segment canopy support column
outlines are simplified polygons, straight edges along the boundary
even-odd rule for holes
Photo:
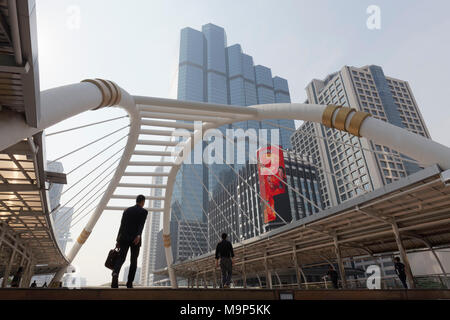
[[[396,241],[401,257],[402,261],[405,266],[405,270],[409,287],[411,289],[415,288],[414,280],[412,272],[409,261],[407,256],[406,251],[403,245],[399,230],[396,221],[393,221],[392,224],[393,233],[394,233]]]
[[[342,284],[342,288],[345,289],[347,288],[347,283],[346,279],[345,270],[343,262],[341,255],[341,249],[339,245],[338,238],[336,235],[334,238],[334,243],[336,256]]]

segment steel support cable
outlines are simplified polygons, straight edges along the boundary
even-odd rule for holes
[[[211,193],[208,189],[200,179],[196,173],[194,172],[195,176],[196,174],[196,179],[201,183],[203,188],[207,191],[217,208],[227,224],[231,224],[230,223],[216,202],[213,198]],[[208,213],[206,213],[203,207],[203,205],[201,205],[197,197],[195,196],[197,202],[202,208],[202,209],[206,216],[208,216]],[[234,230],[232,230],[232,231],[239,240],[239,242],[242,242],[242,239],[239,238]],[[217,236],[219,236],[218,232],[217,231],[213,225],[211,225],[214,229]]]
[[[307,132],[303,129],[300,129],[301,133],[310,136],[315,137],[320,139],[337,143],[356,148],[377,154],[380,154],[394,157],[395,158],[404,161],[416,164],[422,166],[427,166],[413,159],[409,159],[405,158],[400,155],[396,155],[390,152],[380,151],[378,151],[360,146],[356,146],[350,143],[334,139],[327,137],[323,137]],[[264,120],[260,120],[263,122],[275,127],[281,128],[295,132],[298,130],[294,129],[281,125],[273,123],[270,121]]]
[[[105,184],[98,190],[93,193],[95,194],[92,194],[92,193],[97,186],[102,182],[105,180],[100,180],[99,183],[91,189],[80,201],[83,200],[89,195],[90,197],[81,205],[72,213],[72,217],[70,218],[74,219],[74,217],[73,215],[77,212],[85,210],[87,206],[85,206],[87,202],[91,200],[94,196],[100,192],[105,185]],[[106,175],[102,178],[105,178],[111,175],[111,174],[116,171],[111,171]],[[68,217],[66,216],[64,221],[66,221]],[[61,219],[57,220],[57,222],[61,220]],[[111,181],[110,179],[108,182]]]
[[[118,129],[91,142],[72,151],[64,155],[63,155],[56,159],[49,162],[49,164],[53,163],[62,159],[79,151],[85,148],[102,140],[130,126],[129,124],[125,126]]]
[[[103,188],[107,185],[103,185],[93,196],[95,196],[85,208],[80,212],[79,212],[75,218],[77,218],[84,212],[86,212],[86,213],[81,216],[77,221],[70,225],[70,228],[72,228],[81,221],[90,213],[94,210],[96,209],[97,205],[94,206],[88,209],[87,212],[86,211],[86,209],[102,195],[103,194],[99,191],[104,191]],[[72,223],[74,219],[73,219],[67,222]],[[112,179],[107,182],[109,183]]]
[[[297,190],[282,179],[277,176],[278,175],[272,175],[285,185],[298,195],[308,202],[310,204],[316,208],[320,211],[323,209],[318,206],[312,201],[303,195]],[[258,159],[254,158],[252,159],[256,160]],[[282,150],[284,149],[279,148]]]
[[[88,191],[86,193],[82,198],[77,201],[80,202],[86,198],[97,186],[101,184],[102,181],[104,181],[104,179],[113,173],[114,173],[117,168],[118,167],[114,167],[114,170],[112,170],[107,174],[93,187]],[[92,180],[85,188],[86,188],[92,184],[96,180]],[[67,202],[69,202],[78,195],[77,193],[72,199]],[[78,209],[76,210],[78,210],[87,202],[85,202],[82,206],[78,207]],[[60,219],[56,219],[57,222],[60,221],[61,217]],[[103,173],[96,178],[96,179],[102,175]],[[107,169],[105,171],[109,169],[107,167]]]
[[[48,137],[59,134],[67,132],[72,131],[83,128],[104,123],[109,122],[128,117],[128,115],[124,116],[123,116],[110,119],[102,121],[89,124],[72,128],[59,131],[51,133],[46,134],[46,137]]]
[[[253,190],[256,194],[266,205],[267,206],[271,208],[270,204],[264,199],[262,197],[259,192],[246,181],[245,180],[232,166],[226,163],[226,162],[224,158],[223,160],[225,161],[224,164],[225,164],[231,168],[238,177],[240,179],[249,187]],[[278,216],[285,224],[289,224],[273,209],[272,209],[276,216]]]
[[[187,223],[187,225],[190,231],[192,236],[193,236],[196,243],[201,252],[202,255],[204,252],[197,239],[194,235],[192,228],[187,220],[183,210],[182,211],[181,206],[180,206],[177,201],[178,206],[183,217]],[[176,215],[176,214],[174,215],[178,223],[180,223],[180,221]],[[205,236],[203,232],[202,232],[204,236]],[[207,241],[207,237],[205,240]],[[193,252],[194,254],[194,251]]]
[[[84,186],[83,190],[84,190],[91,185],[98,179],[107,171],[118,161],[116,159],[116,161],[112,163],[104,170],[99,174],[91,181],[85,186]],[[66,201],[64,205],[63,205],[59,207],[64,207],[82,193],[80,192],[78,193],[76,193],[70,200]],[[79,201],[83,199],[90,191],[88,191],[82,198],[77,201]],[[118,160],[120,160],[119,158]]]
[[[105,186],[112,180],[110,180],[105,184],[90,197],[83,205],[84,208],[79,207],[72,215],[73,216],[66,216],[65,219],[60,223],[64,226],[66,226],[71,223],[88,209],[88,213],[93,211],[92,210],[96,208],[96,204],[93,208],[88,208],[89,206],[99,198],[104,190]],[[81,219],[85,217],[87,214],[83,215]],[[89,203],[87,202],[90,201]]]
[[[84,162],[67,173],[67,175],[69,175],[83,166],[87,163],[89,162],[105,151],[109,149],[111,147],[125,138],[128,137],[129,134],[127,134],[109,146],[93,156]],[[118,152],[119,152],[125,149],[125,147],[122,148],[117,151]]]
[[[340,179],[342,178],[345,183],[348,183],[352,185],[355,189],[359,189],[363,191],[363,194],[371,192],[356,184],[352,182],[354,181],[349,180],[348,176],[342,176],[342,177],[335,174],[322,168],[322,167],[316,164],[312,163],[309,164],[314,167],[318,170],[322,171],[323,173],[328,174],[336,178],[336,179]],[[282,150],[287,152],[294,156],[301,156],[295,152],[288,150],[282,149]],[[305,153],[307,156],[312,157],[313,157],[311,154]]]
[[[363,193],[367,193],[370,192],[364,189],[364,188],[353,183],[353,181],[348,180],[348,177],[342,176],[342,178],[346,183],[350,183],[355,189],[359,189],[363,191]],[[327,174],[334,176],[336,178],[340,179],[340,177],[333,173],[326,170],[315,164],[311,163],[309,164],[313,166]],[[303,199],[317,207],[319,210],[323,210],[315,205],[308,199],[292,187],[290,186],[291,190],[293,190],[296,194],[300,195]],[[297,156],[301,156],[293,151],[282,149],[284,148],[279,147],[279,149],[286,152]],[[266,142],[269,146],[270,145],[269,141],[263,138],[260,139]],[[308,157],[314,158],[311,154],[305,153]],[[224,137],[230,141],[231,141],[231,140],[224,135]],[[275,176],[277,179],[281,181],[277,176]],[[257,161],[257,160],[258,159],[254,158],[253,159]],[[258,137],[254,137],[255,140]],[[232,141],[233,145],[234,145],[234,141]],[[284,180],[283,183],[285,183]]]
[[[193,193],[195,199],[197,203],[204,213],[206,217],[208,217],[208,213],[205,210],[203,206],[203,204],[201,204],[197,196]],[[214,225],[210,225],[213,227],[214,231],[218,237],[219,238],[221,237],[215,228]],[[229,222],[223,214],[223,212],[218,208],[226,222],[229,223]],[[204,189],[208,192],[209,192],[203,183],[200,181]],[[175,181],[177,184],[179,188],[180,186],[176,180]],[[191,208],[189,202],[188,204],[189,206],[192,211],[192,206]],[[196,176],[196,179],[199,180],[198,176]],[[216,206],[218,207],[217,204],[216,202]],[[236,236],[236,233],[235,234]]]
[[[203,231],[201,227],[200,222],[198,219],[193,220],[196,221],[198,225],[200,230],[208,244],[208,238]],[[178,206],[183,216],[186,220],[187,221],[186,217],[179,203],[176,200],[176,203]],[[200,246],[196,238],[195,239],[199,248],[203,255],[203,251]],[[188,226],[191,231],[192,235],[193,234],[192,229],[189,223],[188,222]],[[162,156],[161,159],[163,162],[166,156]],[[206,213],[203,207],[203,206],[201,207],[206,216]],[[179,222],[178,217],[175,215],[174,215],[178,222]],[[177,183],[178,187],[180,187],[178,183],[175,178],[174,182],[175,181]],[[192,209],[192,208],[189,204],[189,209],[193,210]],[[169,149],[168,148],[166,145],[165,150]],[[192,247],[191,248],[191,249],[194,254],[194,251]]]
[[[79,207],[73,213],[71,217],[67,216],[66,216],[65,220],[63,220],[64,225],[70,219],[73,221],[75,219],[91,204],[102,194],[100,191],[104,191],[103,188],[109,184],[107,183],[111,183],[112,178],[105,183],[94,193]],[[111,175],[114,171],[103,177],[105,178]],[[94,200],[93,198],[97,195],[98,195]],[[78,214],[74,214],[78,212]],[[103,182],[104,180],[100,181]]]
[[[379,154],[393,157],[394,158],[399,159],[403,161],[410,162],[418,165],[425,166],[427,166],[413,159],[409,159],[405,158],[400,155],[396,155],[390,152],[380,151],[378,151],[360,146],[361,145],[356,145],[342,141],[334,139],[327,137],[323,137],[307,132],[303,129],[300,129],[301,133],[310,136],[324,140],[328,142],[333,142],[360,149],[363,150],[376,154]],[[297,130],[281,125],[270,122],[271,121],[261,120],[264,122],[274,127],[282,128],[296,132]]]
[[[206,217],[208,216],[208,214],[205,210],[203,206],[204,205],[200,205],[200,202],[198,198],[195,194],[195,192],[194,191],[193,195],[197,203],[201,208]],[[220,238],[220,234],[217,231],[213,225],[212,226],[217,237]],[[181,189],[181,187],[177,180],[176,179],[174,180],[178,187]],[[188,201],[187,203],[188,205],[188,209],[192,210],[192,208]],[[198,218],[197,221],[199,221]]]
[[[96,209],[96,205],[88,209],[87,212],[82,216],[75,222],[68,227],[71,229],[85,218],[88,214],[92,213],[92,211]],[[102,194],[100,193],[95,197],[89,205],[100,197]],[[67,223],[72,223],[73,221],[74,220],[69,220],[66,224],[67,226]],[[80,215],[81,215],[82,212],[80,212],[77,217]],[[85,209],[82,211],[85,212]]]
[[[228,224],[230,224],[228,220],[221,209],[220,208],[216,201],[215,201],[213,196],[211,193],[198,176],[196,172],[192,169],[193,172],[197,179],[202,185],[203,187],[208,193],[214,203],[224,219]],[[239,240],[239,244],[240,242],[241,244],[242,240],[236,233],[232,228],[232,231]]]
[[[77,216],[76,218],[78,218],[86,209],[87,208],[100,197],[103,193],[99,192],[101,191],[105,191],[102,189],[108,185],[106,184],[104,184],[94,195],[94,197],[97,193],[97,195]],[[71,225],[70,224],[70,228],[72,228],[81,221],[90,213],[94,210],[96,209],[97,205],[93,206],[95,207],[92,207],[82,216],[75,222]],[[107,182],[109,183],[113,180],[111,179]],[[73,220],[68,222],[72,223],[73,221],[75,219],[72,219]]]
[[[188,245],[190,248],[192,252],[193,257],[195,252],[194,250],[190,242],[191,241],[187,241]],[[186,239],[188,239],[188,237],[186,237],[186,234],[182,228],[180,229]],[[202,254],[203,254],[203,251],[198,243],[198,242],[197,240],[197,244]],[[180,221],[176,215],[175,216],[176,221],[180,224]],[[179,245],[178,246],[179,248]]]
[[[188,240],[187,243],[188,241],[188,245],[192,252],[192,259],[194,256],[194,252],[195,252],[192,246]],[[185,231],[182,229],[181,228],[181,233],[183,234],[186,239],[187,239]],[[179,223],[179,219],[176,217],[175,217],[178,223]]]
[[[192,221],[198,222],[197,223],[199,227],[201,232],[207,241],[208,238],[203,231],[201,227],[200,221],[199,219],[196,219]],[[187,220],[183,210],[182,209],[179,203],[177,202],[179,201],[175,201],[175,202],[177,205],[185,220],[188,221],[188,218]],[[192,211],[192,207],[189,206],[189,207]],[[190,225],[188,223],[189,228],[191,229]],[[191,231],[192,233],[192,230]]]
[[[273,176],[275,177],[293,191],[309,203],[321,211],[323,209],[321,208],[320,208],[310,200],[300,193],[294,188],[285,182],[276,175]],[[226,135],[219,131],[222,135],[222,136],[233,144],[233,149],[234,147],[234,142],[230,138],[226,137]],[[280,218],[283,222],[284,221],[286,225],[287,223],[282,217],[278,215],[274,209],[273,210]],[[226,163],[226,161],[222,155],[222,158],[225,164],[230,165]],[[255,157],[252,157],[257,163],[258,161]],[[237,172],[235,169],[230,166],[231,167],[233,171]],[[248,186],[248,183],[242,178],[242,179]],[[253,138],[257,141],[256,137]],[[268,143],[267,139],[265,143]],[[237,174],[240,176],[239,172]],[[279,148],[282,150],[284,149]],[[266,203],[268,206],[267,202]]]
[[[241,207],[241,206],[236,200],[230,193],[223,184],[217,176],[217,174],[216,176],[212,170],[211,171],[209,165],[205,164],[217,181],[226,192],[230,198],[231,199],[232,199],[237,206],[238,208],[253,225],[254,229],[255,227],[255,232],[256,234],[256,229],[258,229],[256,225],[253,221],[245,212]]]
[[[61,195],[63,195],[71,189],[76,185],[82,181],[95,171],[97,170],[105,164],[115,156],[118,154],[116,153],[115,153],[109,157],[109,158],[105,160],[99,165],[87,174],[81,178],[76,182],[72,184],[71,185],[70,187],[62,192]],[[115,161],[111,163],[111,165],[117,162],[122,158],[120,157],[115,160]],[[123,151],[123,148],[122,149]]]

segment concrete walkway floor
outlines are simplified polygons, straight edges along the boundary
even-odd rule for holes
[[[419,289],[411,290],[295,290],[289,289],[283,290],[277,289],[273,290],[265,289],[194,289],[182,288],[178,289],[162,288],[139,288],[129,289],[125,288],[113,289],[101,287],[91,287],[80,289],[54,288],[36,288],[32,289],[24,288],[12,288],[0,289],[0,300],[276,300],[283,299],[306,300],[423,300],[450,299],[450,290]]]

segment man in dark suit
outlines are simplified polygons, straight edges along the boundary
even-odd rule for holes
[[[335,289],[338,289],[338,274],[334,267],[330,265],[329,268],[329,269],[326,275],[329,277],[333,285],[334,290]]]
[[[232,245],[227,239],[227,234],[223,232],[222,237],[222,241],[217,244],[215,257],[216,259],[216,267],[219,267],[219,258],[220,260],[220,266],[221,270],[222,274],[222,285],[221,287],[225,288],[229,288],[231,280],[232,274],[232,266],[234,263],[233,256],[234,258],[234,253]]]
[[[395,271],[401,281],[404,288],[407,289],[408,289],[407,283],[406,281],[407,277],[406,275],[405,266],[401,261],[399,257],[395,257],[394,259],[394,263]]]
[[[147,210],[143,208],[145,203],[145,197],[142,195],[138,195],[136,199],[136,205],[125,210],[122,216],[120,228],[116,241],[116,248],[120,248],[120,255],[115,264],[112,276],[111,288],[118,288],[118,278],[120,270],[126,258],[129,248],[131,253],[130,262],[130,266],[128,275],[127,288],[133,288],[132,284],[134,279],[137,267],[137,261],[141,244],[141,236],[148,212]]]

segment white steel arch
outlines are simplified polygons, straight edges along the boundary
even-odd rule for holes
[[[50,126],[82,112],[115,105],[126,110],[130,118],[130,130],[126,147],[115,173],[100,201],[67,257],[71,263],[89,235],[104,210],[121,210],[126,209],[121,207],[107,207],[110,198],[123,199],[135,198],[114,193],[118,187],[133,188],[165,188],[165,197],[149,197],[149,200],[164,200],[163,208],[147,208],[151,211],[163,211],[163,236],[167,262],[172,287],[177,288],[176,276],[172,268],[173,259],[170,240],[170,207],[175,178],[182,162],[189,156],[191,141],[201,141],[206,130],[235,122],[250,120],[281,119],[295,119],[320,123],[361,137],[365,137],[379,144],[388,146],[424,164],[437,164],[444,170],[450,169],[450,148],[396,126],[372,117],[368,114],[348,107],[301,104],[272,104],[243,107],[137,96],[132,96],[111,81],[97,79],[47,90],[41,93],[42,124],[40,128],[30,128],[16,112],[0,112],[0,151],[17,142],[45,129]],[[151,140],[139,139],[139,135],[152,135],[172,137],[176,128],[189,129],[192,135],[182,144],[180,153],[174,154],[168,151],[136,151],[136,146],[144,145],[174,146],[178,144],[172,140]],[[163,185],[120,183],[122,176],[167,176],[167,183]],[[152,156],[175,156],[175,161],[130,161],[133,154]],[[159,167],[170,167],[169,172],[129,172],[125,171],[128,166]],[[164,120],[202,120],[202,130],[195,129],[192,123],[170,122]],[[53,283],[59,282],[66,268],[62,268],[54,277]],[[158,127],[158,129],[146,129],[142,126]]]

